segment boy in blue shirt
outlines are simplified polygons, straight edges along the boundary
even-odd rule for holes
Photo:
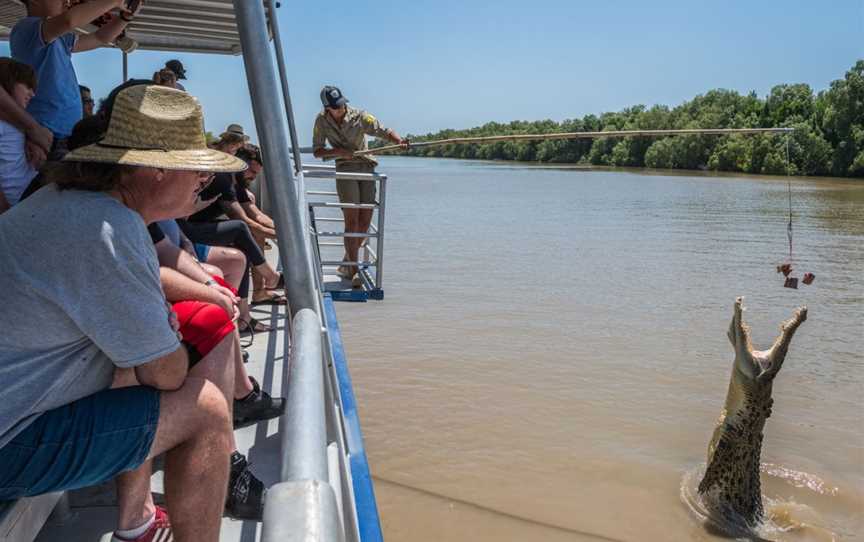
[[[36,121],[50,130],[55,137],[48,159],[59,160],[66,152],[66,142],[75,124],[83,117],[77,78],[71,60],[72,53],[88,51],[112,43],[131,21],[134,14],[125,10],[126,0],[91,0],[67,8],[65,0],[25,0],[28,16],[19,21],[12,30],[10,37],[10,47],[13,58],[30,65],[37,72],[38,91],[26,110]],[[120,14],[93,34],[79,35],[74,32],[75,28],[82,27],[115,8],[121,9]]]

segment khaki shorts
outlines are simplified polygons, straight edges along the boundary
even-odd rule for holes
[[[336,183],[337,192],[342,203],[374,203],[376,195],[376,181],[337,180]],[[375,164],[369,163],[359,163],[349,162],[347,163],[338,163],[336,166],[336,172],[355,173],[374,173]]]

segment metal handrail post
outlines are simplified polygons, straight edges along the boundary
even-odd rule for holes
[[[277,228],[280,258],[285,276],[286,290],[292,315],[303,308],[318,310],[318,297],[315,287],[310,253],[304,221],[300,215],[300,199],[288,153],[287,130],[284,117],[271,113],[278,108],[279,95],[269,49],[267,27],[263,3],[249,0],[233,0],[243,53],[243,57],[258,135],[263,147],[268,192],[273,199],[273,213]]]
[[[298,174],[302,171],[302,167],[299,144],[294,120],[293,109],[291,102],[280,33],[278,19],[275,9],[273,0],[266,0],[268,9],[270,14],[270,23],[273,35],[273,40],[279,73],[285,109],[288,122],[289,132],[295,165],[295,170]]]
[[[281,472],[281,481],[317,480],[328,483],[328,476],[324,389],[321,324],[316,313],[310,309],[303,309],[296,314],[293,320],[293,344],[290,355],[290,374],[286,371],[283,380],[283,389],[287,389],[285,414],[280,418],[280,432],[283,454]]]
[[[383,269],[384,253],[384,225],[386,202],[386,187],[387,175],[380,175],[380,190],[378,214],[378,234],[376,246],[377,250],[377,255],[376,276],[375,280],[377,290],[382,288]]]

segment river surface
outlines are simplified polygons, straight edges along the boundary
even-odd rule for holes
[[[384,302],[338,305],[386,540],[396,541],[482,540],[720,540],[690,511],[681,494],[692,491],[727,390],[734,352],[726,337],[735,297],[743,294],[755,345],[766,349],[795,307],[806,304],[810,315],[797,334],[774,387],[774,415],[767,421],[763,451],[763,493],[780,526],[771,538],[781,540],[864,540],[864,180],[792,179],[795,273],[814,272],[815,283],[786,290],[774,267],[788,256],[786,178],[544,168],[488,162],[385,157],[379,169],[388,175]]]

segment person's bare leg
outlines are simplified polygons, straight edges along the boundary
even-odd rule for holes
[[[356,233],[359,225],[359,209],[343,209],[345,221],[345,233]],[[343,237],[347,261],[357,261],[358,249],[359,249],[358,238],[352,237]],[[351,265],[353,272],[357,273],[357,266]]]
[[[118,503],[118,530],[129,530],[141,526],[155,513],[155,506],[150,489],[150,480],[152,473],[152,460],[148,460],[136,469],[119,474],[116,478],[116,488]]]
[[[235,333],[224,339],[192,369],[182,387],[177,391],[161,393],[159,422],[149,458],[165,453],[165,494],[176,542],[218,540],[220,523],[227,490],[230,453],[236,449],[233,436],[232,401],[225,399],[233,397],[235,365],[234,358],[239,352]]]
[[[150,456],[165,451],[165,494],[174,537],[177,542],[208,540],[218,540],[228,481],[230,455],[233,449],[233,423],[225,396],[213,383],[201,378],[188,378],[179,391],[163,394],[158,430]]]
[[[253,287],[255,283],[256,270],[260,274],[263,282],[263,289],[270,289],[274,288],[279,279],[279,275],[266,261],[265,263],[252,268],[253,275]]]
[[[358,220],[357,229],[358,233],[368,233],[373,217],[373,209],[360,209],[358,215]],[[357,238],[358,254],[365,242],[367,242],[369,238]]]
[[[241,352],[238,348],[236,354],[234,357],[234,369],[235,367],[233,398],[236,399],[241,399],[247,397],[254,389],[253,385],[249,378],[244,365]],[[235,330],[235,336],[238,334]]]
[[[220,269],[224,275],[225,280],[235,288],[238,288],[246,268],[246,259],[244,254],[240,251],[234,248],[226,247],[214,247],[210,248],[208,255],[208,264],[212,264]]]

